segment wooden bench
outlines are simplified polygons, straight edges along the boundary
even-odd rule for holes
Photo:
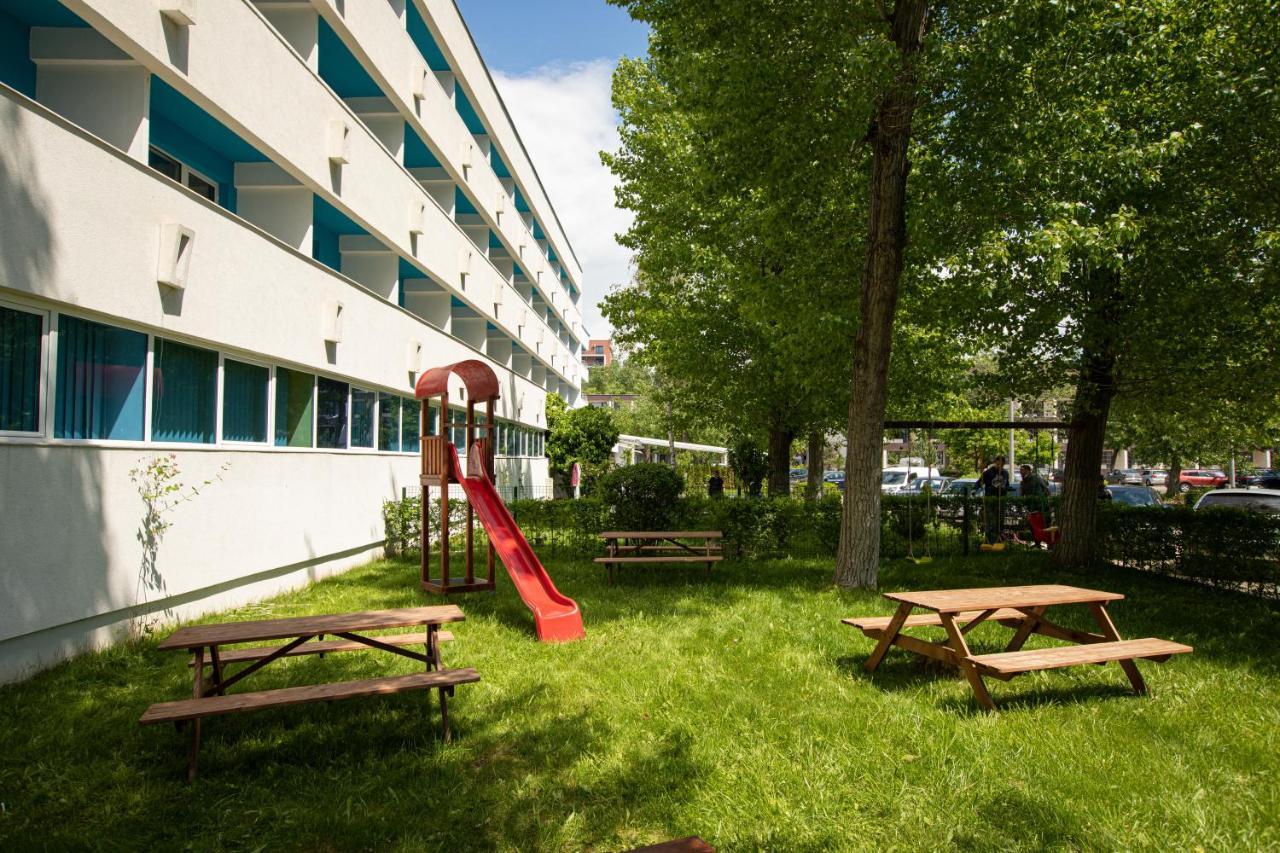
[[[593,562],[607,566],[609,585],[614,583],[616,566],[628,564],[661,564],[700,563],[706,565],[706,574],[710,574],[713,564],[724,560],[720,543],[723,534],[718,531],[606,531],[598,535],[606,544],[607,556],[595,558]],[[691,544],[679,540],[696,540],[699,544]]]
[[[436,689],[439,693],[443,739],[450,739],[447,699],[457,685],[480,680],[475,669],[444,669],[438,645],[453,635],[438,629],[441,625],[464,620],[463,612],[454,605],[436,606],[284,618],[209,625],[193,625],[178,630],[161,642],[158,648],[191,651],[188,667],[193,670],[192,698],[152,704],[138,720],[144,726],[167,722],[191,727],[187,780],[195,780],[202,718],[313,702]],[[287,657],[375,649],[406,657],[425,665],[425,672],[367,679],[228,694],[229,688],[271,663]],[[233,648],[223,651],[219,648],[274,640],[288,640],[282,645]],[[421,629],[407,633],[372,633],[401,628]],[[235,673],[227,671],[230,666],[239,666]]]
[[[218,695],[152,704],[138,721],[143,725],[180,722],[250,710],[256,710],[321,701],[394,694],[415,690],[444,688],[480,681],[480,676],[475,669],[465,668],[315,685],[309,685],[235,694]]]
[[[1155,638],[1109,641],[1084,645],[1025,650],[969,656],[968,660],[974,663],[979,669],[994,675],[1007,675],[1087,664],[1094,664],[1141,659],[1162,663],[1173,655],[1193,652],[1192,647],[1172,641]]]

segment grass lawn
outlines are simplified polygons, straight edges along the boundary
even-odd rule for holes
[[[142,643],[80,658],[0,692],[0,849],[125,848],[614,850],[695,833],[722,849],[822,850],[871,848],[1256,849],[1280,847],[1280,605],[1119,570],[1078,574],[1060,572],[1033,554],[886,566],[881,579],[886,589],[1064,582],[1125,593],[1111,613],[1124,636],[1165,636],[1197,647],[1163,665],[1141,664],[1153,696],[1133,697],[1118,666],[1080,667],[989,682],[1001,713],[980,713],[963,678],[894,650],[873,677],[860,669],[873,644],[838,618],[892,611],[878,595],[834,591],[827,561],[726,562],[709,581],[683,567],[657,567],[607,588],[600,567],[566,560],[549,567],[561,589],[584,605],[587,639],[560,647],[535,643],[531,618],[501,572],[498,594],[458,598],[468,617],[444,651],[446,665],[476,666],[483,681],[460,687],[450,706],[456,740],[440,744],[436,700],[420,694],[312,705],[212,719],[205,724],[200,779],[183,784],[186,738],[168,726],[141,728],[136,719],[150,702],[190,695],[185,656]],[[210,621],[426,604],[409,563],[382,562]],[[257,688],[417,670],[411,660],[370,652],[291,660],[256,675]],[[998,650],[1008,631],[986,624],[971,635],[976,650]]]

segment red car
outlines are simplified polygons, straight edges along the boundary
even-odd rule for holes
[[[1217,470],[1199,469],[1181,471],[1179,483],[1185,486],[1202,487],[1218,487],[1226,484],[1229,479],[1225,473]]]

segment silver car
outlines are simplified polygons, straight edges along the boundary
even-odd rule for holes
[[[1206,493],[1195,503],[1195,510],[1226,507],[1280,515],[1280,489],[1238,489],[1220,489]]]

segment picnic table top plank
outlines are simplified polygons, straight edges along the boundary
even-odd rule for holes
[[[465,617],[459,607],[450,604],[422,607],[294,617],[215,624],[187,626],[172,633],[157,647],[161,650],[194,648],[204,646],[293,638],[302,636],[346,632],[375,630],[463,621]]]
[[[1115,601],[1125,598],[1122,594],[1055,584],[1020,586],[895,592],[884,594],[886,598],[942,613],[955,613],[963,611],[1011,607],[1015,608]]]
[[[701,538],[705,539],[712,538],[722,538],[722,532],[718,531],[606,531],[598,534],[598,538],[605,539],[631,538],[638,539],[667,538],[683,538],[690,539]]]

